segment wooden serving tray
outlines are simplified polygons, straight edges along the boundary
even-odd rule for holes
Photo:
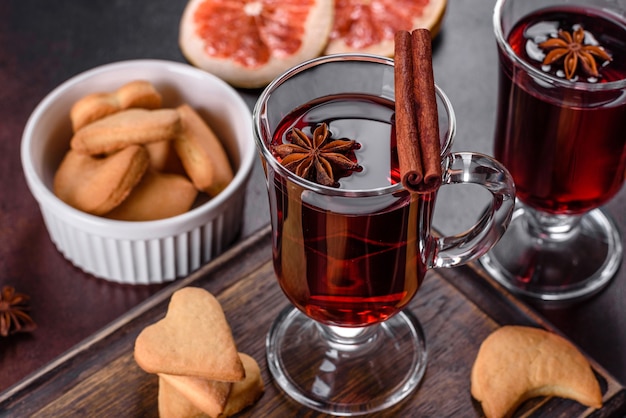
[[[35,374],[0,395],[0,415],[44,417],[58,416],[157,417],[157,378],[142,371],[133,360],[134,340],[142,328],[164,317],[172,292],[185,286],[203,287],[216,295],[222,304],[239,350],[250,354],[259,362],[267,391],[256,405],[241,413],[239,417],[314,417],[323,415],[298,405],[287,398],[274,386],[266,366],[264,345],[266,334],[273,320],[288,303],[276,283],[271,263],[270,230],[266,227],[185,279],[175,282]],[[470,396],[470,370],[480,344],[487,335],[504,324],[520,324],[551,328],[541,318],[470,265],[462,268],[430,271],[409,309],[420,319],[426,335],[428,354],[427,370],[420,388],[400,405],[375,416],[394,417],[473,417],[482,416],[480,407]],[[600,410],[589,409],[575,402],[557,398],[534,399],[524,404],[515,416],[588,417],[623,416],[626,409],[626,389],[591,359],[603,392],[605,406]]]

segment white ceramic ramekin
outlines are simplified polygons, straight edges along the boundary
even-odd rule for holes
[[[38,203],[51,239],[62,254],[76,266],[97,277],[125,284],[163,283],[189,274],[223,251],[233,240],[240,230],[246,186],[256,157],[250,110],[236,91],[217,77],[182,63],[157,60],[132,60],[100,66],[73,77],[49,93],[34,110],[27,123],[22,137],[21,152],[22,163],[28,186]],[[236,171],[234,179],[224,191],[207,202],[182,215],[157,221],[139,222],[116,221],[88,214],[70,207],[53,194],[52,187],[54,174],[69,145],[71,134],[69,111],[75,101],[87,94],[102,91],[113,91],[125,83],[137,79],[149,80],[162,93],[164,107],[172,107],[185,103],[195,108],[206,120],[223,142]]]

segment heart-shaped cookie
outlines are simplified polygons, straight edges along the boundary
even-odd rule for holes
[[[230,182],[233,177],[233,171],[223,145],[214,132],[199,114],[189,105],[184,104],[176,108],[181,122],[181,133],[173,140],[173,145],[187,173],[198,190],[204,191],[210,196],[214,196],[221,192]]]
[[[220,304],[211,293],[201,288],[187,287],[177,291],[172,295],[166,316],[161,320],[145,328],[138,336],[135,342],[134,357],[139,366],[147,372],[201,377],[211,380],[234,382],[243,380],[245,376],[244,368],[238,354],[231,330]]]
[[[70,111],[70,117],[74,132],[87,125],[95,121],[124,109],[134,108],[157,109],[161,107],[162,102],[162,98],[160,94],[150,82],[143,80],[134,80],[122,86],[114,92],[100,92],[87,95],[77,101],[72,107]]]
[[[194,186],[186,177],[176,174],[163,173],[148,169],[141,180],[122,203],[110,212],[105,214],[107,218],[129,221],[145,221],[162,219],[175,216],[190,211],[198,193]]]
[[[142,178],[149,166],[149,154],[143,146],[133,145],[110,155],[95,157],[72,150],[67,152],[56,173],[54,180],[54,193],[64,202],[77,209],[96,215],[102,215],[108,213],[126,199],[136,185]]]
[[[70,142],[71,148],[80,152],[92,155],[108,154],[134,144],[141,145],[154,142],[170,140],[176,137],[180,131],[181,126],[179,114],[175,109],[151,109],[131,108],[108,115],[79,129],[73,136]]]
[[[211,417],[217,417],[223,413],[232,388],[235,384],[227,382],[214,381],[192,376],[180,376],[164,374],[159,374],[159,379],[160,385],[164,383],[170,386],[183,396],[198,409]],[[246,377],[243,382],[247,380],[247,372]]]
[[[264,384],[261,375],[260,367],[254,358],[244,353],[239,353],[246,372],[246,377],[243,381],[234,383],[224,410],[222,416],[226,417],[234,415],[256,402],[264,393]]]
[[[185,376],[175,376],[160,374],[159,379],[158,408],[160,417],[165,418],[173,417],[178,418],[192,417],[197,418],[207,414],[212,417],[218,417],[223,418],[233,416],[258,400],[264,394],[264,385],[259,366],[255,359],[244,353],[239,353],[246,372],[246,378],[242,381],[229,384],[229,396],[222,402],[223,388],[224,382],[212,382],[202,379]]]

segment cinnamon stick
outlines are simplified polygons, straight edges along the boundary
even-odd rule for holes
[[[417,115],[415,109],[415,102],[413,98],[413,66],[411,50],[412,46],[411,34],[407,31],[399,31],[395,33],[394,73],[395,107],[396,138],[398,150],[398,157],[402,182],[406,189],[413,190],[419,186],[423,179],[423,169],[421,161],[417,120]]]
[[[428,193],[436,190],[441,185],[441,166],[439,128],[432,60],[431,34],[427,29],[416,29],[411,33],[399,30],[395,35],[395,73],[396,136],[398,147],[398,154],[402,184],[410,191],[420,193]]]

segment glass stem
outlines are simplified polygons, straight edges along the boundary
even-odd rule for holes
[[[374,342],[377,338],[379,329],[379,325],[375,325],[364,327],[343,327],[323,325],[318,323],[317,325],[324,337],[330,343],[342,351],[351,351],[364,348]]]
[[[552,241],[556,242],[569,240],[579,232],[580,221],[583,215],[561,215],[551,214],[530,209],[527,209],[530,215],[527,219],[530,233],[538,239],[548,241]]]

